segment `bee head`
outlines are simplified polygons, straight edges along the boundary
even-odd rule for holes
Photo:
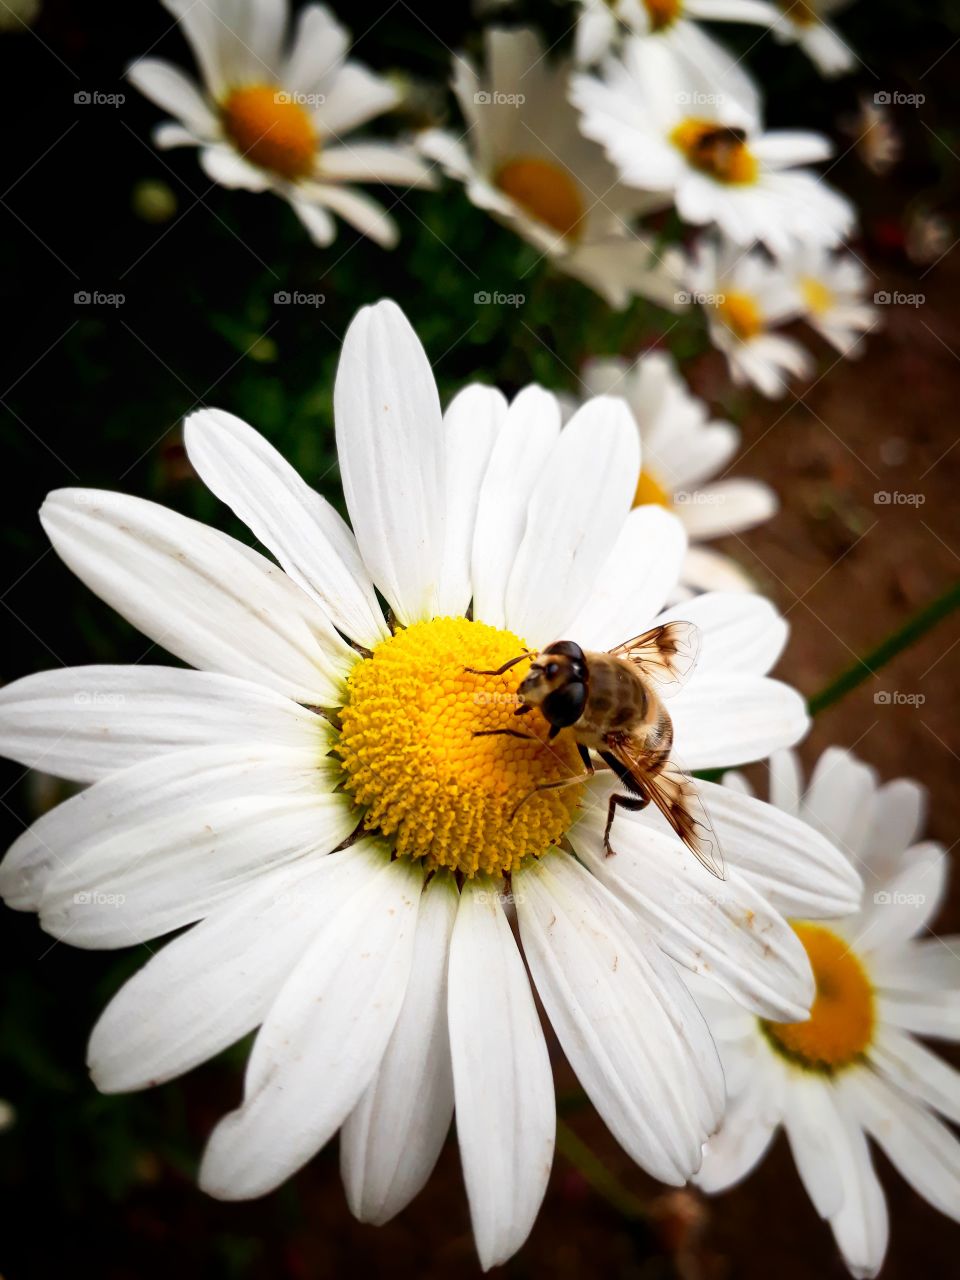
[[[574,724],[582,715],[586,702],[588,674],[584,653],[580,646],[571,641],[558,641],[546,647],[532,663],[528,672],[518,689],[518,695],[528,707],[540,707],[544,716],[553,727],[560,728]]]

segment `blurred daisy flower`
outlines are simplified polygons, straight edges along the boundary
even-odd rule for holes
[[[284,50],[289,8],[284,0],[162,0],[166,8],[178,19],[203,75],[202,89],[172,64],[156,59],[143,59],[130,66],[127,77],[151,101],[177,118],[156,128],[154,139],[157,147],[199,146],[201,165],[214,184],[256,192],[271,191],[288,201],[317,245],[326,246],[336,237],[334,213],[386,248],[397,241],[396,224],[376,202],[351,184],[359,182],[395,183],[410,186],[430,186],[429,173],[412,147],[390,142],[346,140],[347,134],[396,105],[397,89],[359,63],[347,60],[349,35],[324,6],[308,5],[300,13],[291,46]]]
[[[802,246],[781,262],[784,272],[793,279],[803,305],[803,318],[842,355],[854,358],[864,351],[863,336],[880,325],[880,319],[875,307],[865,299],[869,284],[866,269],[852,254],[837,254],[817,246]]]
[[[732,558],[701,545],[708,540],[742,532],[771,518],[779,507],[771,487],[757,480],[721,477],[740,445],[740,432],[731,423],[710,420],[706,404],[693,395],[667,352],[653,351],[630,363],[619,358],[590,360],[580,373],[588,397],[603,394],[623,396],[638,426],[641,443],[641,468],[633,505],[657,504],[673,512],[681,520],[690,543],[681,571],[681,585],[694,591],[751,589],[752,582]]]
[[[665,35],[674,38],[690,51],[712,51],[733,66],[733,60],[696,26],[696,20],[731,21],[771,26],[781,17],[776,7],[761,0],[578,0],[580,10],[575,35],[575,55],[578,62],[587,66],[595,63],[618,44],[621,34],[626,31],[641,35]]]
[[[660,254],[632,228],[636,216],[663,202],[623,186],[600,148],[580,134],[577,115],[566,99],[570,68],[567,63],[551,64],[535,32],[492,29],[486,32],[486,65],[483,77],[464,56],[455,58],[453,87],[467,128],[462,138],[436,129],[420,135],[420,148],[453,178],[463,183],[469,199],[534,245],[561,270],[581,280],[617,308],[624,308],[636,294],[673,307],[683,258],[674,248]]]
[[[522,667],[484,675],[561,634],[604,649],[649,627],[676,584],[686,545],[681,523],[658,507],[632,508],[639,458],[637,430],[622,400],[600,397],[585,404],[562,430],[556,399],[531,386],[509,405],[495,389],[471,385],[442,413],[427,356],[398,307],[385,301],[358,313],[345,338],[334,394],[338,457],[352,529],[251,427],[225,412],[201,410],[186,421],[186,447],[197,472],[279,562],[185,516],[119,493],[67,489],[48,496],[41,518],[58,554],[84,582],[142,632],[192,667],[80,667],[34,675],[0,690],[0,747],[12,757],[91,786],[38,820],[14,845],[0,869],[0,888],[12,907],[38,911],[45,929],[81,948],[123,948],[181,929],[114,997],[91,1035],[89,1066],[101,1090],[130,1091],[177,1077],[257,1028],[241,1105],[214,1128],[201,1166],[201,1186],[225,1200],[256,1197],[280,1185],[339,1131],[342,1175],[351,1209],[377,1223],[398,1213],[426,1183],[454,1115],[477,1248],[485,1268],[506,1260],[526,1239],[547,1186],[555,1143],[552,1070],[533,988],[585,1090],[625,1150],[658,1180],[679,1185],[691,1176],[724,1108],[723,1074],[706,1025],[673,962],[711,973],[758,1017],[802,1019],[815,993],[804,948],[768,895],[798,910],[797,885],[834,915],[857,908],[861,883],[844,857],[820,833],[760,802],[714,785],[729,874],[714,879],[671,832],[627,816],[615,830],[617,857],[602,852],[609,780],[566,785],[584,769],[572,735],[529,715],[531,738],[512,737]],[[802,698],[766,675],[784,645],[786,623],[757,595],[713,593],[682,606],[703,640],[699,665],[670,703],[678,750],[691,769],[755,759],[802,736],[808,722]],[[519,946],[503,906],[516,906]]]
[[[798,916],[793,925],[811,960],[818,992],[809,1021],[789,1025],[752,1018],[723,997],[707,997],[705,982],[694,985],[720,1045],[730,1099],[723,1126],[707,1146],[697,1182],[707,1191],[719,1191],[740,1180],[760,1162],[778,1126],[785,1128],[799,1175],[818,1213],[829,1222],[849,1270],[857,1277],[875,1277],[883,1263],[888,1237],[887,1209],[866,1140],[873,1137],[904,1178],[938,1210],[960,1221],[960,1142],[937,1115],[960,1122],[960,1074],[916,1039],[915,1035],[960,1040],[960,937],[920,937],[935,916],[945,890],[949,862],[941,845],[919,841],[925,793],[905,778],[880,786],[873,770],[842,749],[830,749],[821,756],[804,795],[798,763],[791,752],[777,753],[770,762],[772,803],[835,841],[863,873],[868,890],[860,913],[823,924]]]
[[[746,246],[759,239],[775,253],[787,252],[796,241],[833,245],[845,237],[855,223],[853,205],[810,170],[795,168],[829,158],[833,148],[822,135],[798,131],[763,132],[755,93],[745,94],[735,79],[715,76],[701,59],[667,42],[630,38],[624,46],[622,60],[608,60],[600,77],[583,73],[573,76],[572,100],[581,112],[583,133],[602,144],[624,182],[645,191],[670,194],[682,219],[696,225],[716,224],[732,241]]]
[[[834,77],[849,71],[855,64],[856,56],[838,32],[827,20],[831,14],[845,7],[851,0],[778,0],[779,11],[776,22],[772,26],[773,35],[780,43],[796,43],[810,58],[821,73],[827,77]]]
[[[721,245],[704,240],[696,247],[688,277],[693,300],[703,307],[712,344],[725,354],[733,381],[738,385],[752,384],[767,397],[776,398],[785,394],[789,377],[806,378],[813,372],[813,360],[798,342],[772,331],[773,327],[798,317],[805,309],[797,283],[789,278],[782,267],[759,251],[744,251],[733,245]]]

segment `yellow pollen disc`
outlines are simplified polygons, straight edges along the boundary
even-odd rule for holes
[[[834,296],[831,290],[819,280],[813,277],[802,277],[799,282],[801,293],[810,312],[815,315],[822,315],[830,310],[834,302]]]
[[[652,31],[659,31],[671,26],[682,14],[682,0],[642,0],[648,14]]]
[[[502,165],[494,176],[494,184],[534,218],[564,236],[574,236],[585,211],[579,187],[566,170],[555,164],[537,157],[519,157]]]
[[[778,0],[779,7],[790,19],[796,25],[802,27],[810,26],[820,22],[820,18],[815,5],[811,0]]]
[[[261,84],[233,89],[222,104],[222,119],[225,132],[241,154],[251,163],[290,179],[306,176],[312,170],[318,146],[318,139],[309,115],[303,107],[275,85]]]
[[[670,140],[685,156],[690,166],[724,184],[743,185],[755,182],[758,175],[758,163],[744,141],[738,138],[733,130],[726,130],[714,121],[689,118],[682,121],[671,131]]]
[[[633,507],[650,504],[656,504],[667,508],[672,507],[672,498],[656,476],[646,469],[642,469],[639,477],[633,502]]]
[[[805,947],[816,980],[816,994],[809,1021],[789,1024],[765,1021],[761,1024],[774,1047],[798,1064],[808,1069],[829,1072],[848,1065],[861,1057],[870,1044],[875,1021],[873,989],[858,959],[838,935],[819,925],[797,923],[792,926]]]
[[[763,319],[759,306],[753,297],[747,294],[732,292],[723,294],[723,300],[717,304],[721,319],[740,341],[748,341],[762,332],[764,327]]]
[[[583,769],[572,735],[566,730],[547,743],[548,725],[538,711],[518,718],[516,690],[530,664],[525,660],[501,676],[472,675],[464,668],[495,669],[524,651],[526,646],[513,634],[462,618],[438,618],[400,631],[380,643],[369,658],[357,663],[350,674],[337,751],[344,769],[344,788],[365,811],[364,826],[390,838],[399,855],[425,859],[427,868],[448,867],[471,877],[479,873],[506,874],[516,869],[526,857],[539,857],[560,840],[578,810],[582,784],[536,794],[517,807],[536,786],[579,774]],[[530,741],[506,736],[476,737],[478,731],[502,728],[535,735]]]

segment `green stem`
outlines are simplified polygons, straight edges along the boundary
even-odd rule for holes
[[[557,1117],[556,1146],[559,1152],[579,1171],[589,1186],[625,1218],[635,1221],[645,1219],[648,1215],[645,1205],[618,1180],[595,1154],[561,1118]]]
[[[922,609],[868,653],[839,675],[818,693],[809,698],[808,709],[811,716],[815,716],[867,680],[896,656],[918,640],[960,606],[960,581]]]

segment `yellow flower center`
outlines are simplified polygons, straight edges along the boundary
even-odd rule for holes
[[[763,331],[764,325],[761,311],[756,301],[750,294],[731,292],[722,294],[722,301],[716,303],[721,319],[740,341],[747,341],[755,337]]]
[[[638,481],[633,502],[634,507],[650,504],[654,504],[669,508],[673,505],[671,495],[652,472],[645,468],[641,471]]]
[[[667,28],[671,25],[682,15],[682,0],[642,0],[647,11],[652,31],[659,31]]]
[[[813,277],[801,277],[799,284],[802,296],[809,311],[814,315],[819,316],[828,312],[834,304],[834,296],[831,290],[819,280]]]
[[[275,85],[259,84],[233,89],[222,104],[222,121],[225,132],[238,151],[252,163],[290,180],[305,176],[312,170],[318,146],[318,139],[308,112],[297,102]]]
[[[410,626],[379,643],[370,658],[357,663],[350,674],[337,753],[344,766],[344,788],[365,811],[364,826],[390,838],[399,855],[424,859],[424,866],[453,868],[466,876],[510,873],[527,857],[539,857],[560,840],[577,812],[583,784],[529,795],[539,786],[581,773],[582,767],[572,735],[566,730],[547,743],[548,725],[538,711],[518,718],[516,690],[530,663],[524,661],[500,676],[474,675],[465,669],[494,670],[524,651],[525,645],[511,633],[463,618],[440,618]],[[507,736],[475,736],[484,731],[504,728],[534,736],[526,740]]]
[[[820,17],[815,5],[811,0],[778,0],[779,7],[790,19],[797,26],[805,27],[819,23]]]
[[[761,1025],[774,1047],[797,1064],[807,1069],[828,1072],[847,1066],[860,1058],[870,1044],[875,1021],[873,989],[862,966],[845,941],[830,930],[819,925],[796,923],[793,927],[807,952],[816,982],[816,994],[809,1021],[789,1024],[762,1021]]]
[[[534,218],[566,237],[574,236],[585,211],[579,187],[567,171],[558,165],[537,157],[519,157],[500,166],[494,177],[494,184]]]
[[[758,163],[738,131],[718,124],[714,121],[688,117],[673,128],[670,135],[671,142],[683,153],[690,166],[724,184],[748,184],[756,181],[758,174]]]

